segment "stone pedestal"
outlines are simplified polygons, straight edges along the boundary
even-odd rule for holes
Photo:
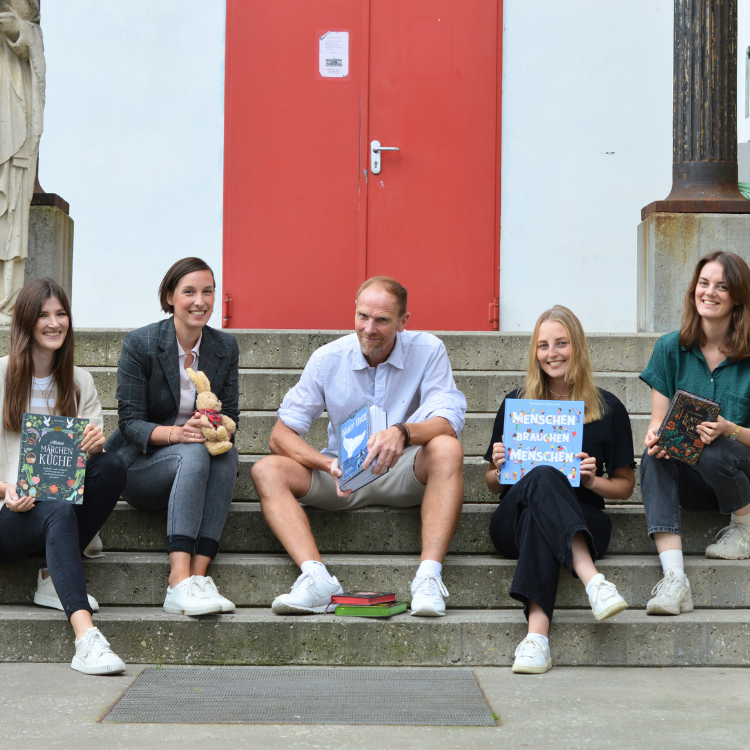
[[[638,332],[665,333],[679,328],[684,304],[684,297],[698,260],[707,253],[720,250],[733,252],[741,256],[750,264],[750,216],[741,214],[707,213],[653,213],[638,225]]]
[[[29,226],[29,251],[25,267],[25,283],[40,277],[51,277],[63,287],[69,298],[72,298],[72,273],[74,221],[66,212],[56,205],[32,205],[30,209]]]

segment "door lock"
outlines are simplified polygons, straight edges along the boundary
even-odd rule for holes
[[[372,140],[370,147],[370,170],[371,174],[379,174],[381,171],[381,164],[382,158],[379,152],[386,151],[399,151],[399,147],[388,147],[382,146],[378,140]]]

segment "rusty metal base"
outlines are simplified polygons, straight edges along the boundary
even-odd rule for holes
[[[711,213],[744,214],[750,213],[750,201],[743,198],[742,200],[732,199],[717,199],[695,200],[686,199],[653,201],[641,210],[641,220],[643,221],[654,213]]]

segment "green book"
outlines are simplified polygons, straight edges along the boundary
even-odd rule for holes
[[[401,613],[407,610],[408,606],[406,602],[388,602],[374,605],[337,605],[335,609],[335,615],[340,616],[380,617],[387,618]]]
[[[37,501],[65,501],[75,504],[83,504],[85,470],[87,455],[79,447],[88,420],[75,418],[24,413],[17,488],[18,497],[32,496]]]

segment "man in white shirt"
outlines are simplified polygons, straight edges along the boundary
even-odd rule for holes
[[[332,595],[343,593],[338,580],[325,569],[302,505],[331,510],[353,509],[371,505],[410,506],[422,504],[422,560],[411,587],[413,615],[444,616],[447,591],[441,579],[442,563],[460,518],[463,499],[463,451],[457,438],[464,426],[466,399],[456,387],[444,344],[432,334],[404,330],[411,314],[406,311],[407,291],[401,284],[387,277],[373,277],[363,284],[357,295],[354,333],[323,346],[312,354],[297,385],[286,394],[268,444],[273,454],[260,460],[252,471],[265,519],[302,572],[289,594],[278,596],[271,607],[276,614],[306,614],[327,612]],[[388,428],[371,436],[365,468],[372,465],[375,474],[388,473],[353,493],[340,491],[336,426],[367,401],[386,412]],[[320,453],[301,437],[325,410],[329,417],[329,446]]]

